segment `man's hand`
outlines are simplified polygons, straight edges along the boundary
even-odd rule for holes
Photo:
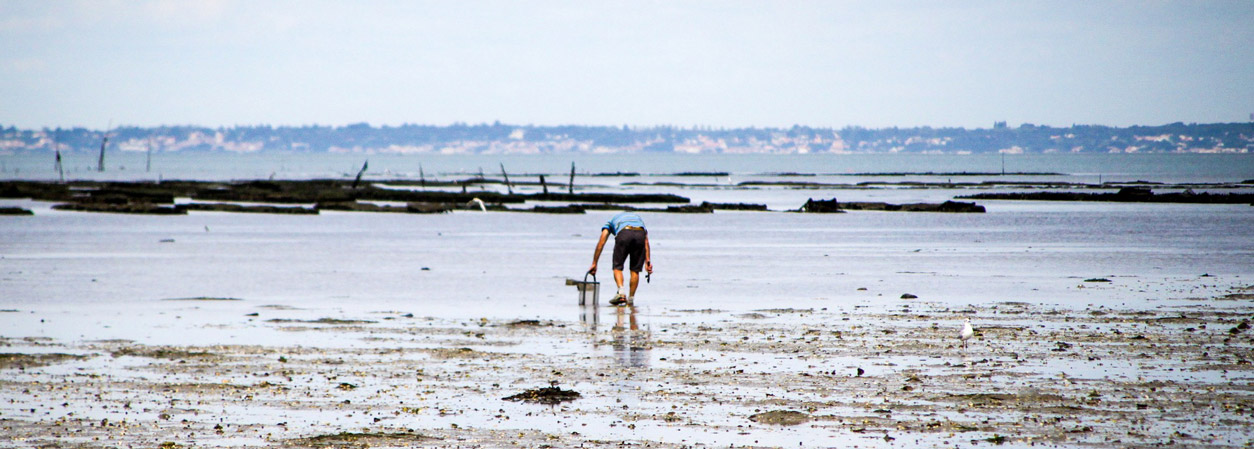
[[[646,261],[645,264],[645,268],[647,273],[650,274],[653,272],[653,267],[651,261]]]
[[[593,275],[591,276],[595,276],[597,271],[597,264],[593,263],[587,273]]]

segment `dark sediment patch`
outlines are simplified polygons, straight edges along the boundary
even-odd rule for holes
[[[200,358],[215,357],[217,354],[201,351],[194,351],[176,348],[158,347],[153,348],[143,347],[127,347],[111,352],[111,356],[116,357],[128,356],[149,358],[166,359],[177,359]]]
[[[847,210],[901,211],[908,212],[936,212],[959,213],[982,213],[986,212],[985,208],[974,203],[950,201],[946,201],[942,203],[911,203],[898,205],[896,204],[877,202],[850,202],[842,203],[843,208]]]
[[[577,205],[569,205],[567,206],[535,206],[531,209],[527,210],[528,209],[517,210],[518,211],[553,214],[582,214],[586,213],[585,209],[581,206]]]
[[[766,204],[736,203],[719,203],[703,202],[702,205],[706,205],[715,210],[727,210],[750,211],[768,211]]]
[[[409,202],[406,206],[409,213],[431,214],[452,212],[453,208],[452,205],[442,203],[422,202]]]
[[[336,434],[321,435],[290,440],[286,442],[287,446],[293,447],[316,448],[359,448],[408,446],[412,444],[420,444],[440,439],[434,437],[408,432],[389,432],[371,433],[343,432]]]
[[[842,213],[848,210],[879,211],[930,212],[961,213],[986,213],[985,207],[973,203],[950,201],[946,201],[942,203],[923,203],[895,204],[879,202],[840,202],[835,198],[827,200],[815,200],[811,198],[797,210],[798,212],[813,213]]]
[[[0,353],[0,369],[8,369],[15,368],[22,369],[46,366],[67,361],[76,360],[82,360],[88,358],[87,356],[58,353],[24,354],[22,353]]]
[[[841,208],[841,204],[837,199],[833,198],[829,200],[815,200],[811,198],[797,210],[800,212],[813,213],[845,213]]]
[[[0,207],[0,215],[8,215],[12,216],[17,215],[17,216],[24,215],[33,215],[33,212],[27,209],[22,208],[18,207]]]
[[[279,208],[275,206],[245,206],[232,203],[319,204],[319,209],[376,212],[438,213],[452,210],[477,198],[497,210],[509,210],[496,205],[534,201],[548,201],[600,203],[690,203],[688,198],[672,194],[567,193],[503,194],[489,191],[467,192],[412,190],[380,187],[370,184],[354,188],[348,181],[324,180],[213,182],[187,181],[169,181],[160,183],[90,182],[86,181],[63,184],[49,182],[11,181],[0,182],[0,198],[31,198],[36,200],[67,202],[53,207],[62,210],[101,212],[156,214],[185,214],[187,210],[210,210],[230,212],[289,213],[314,213],[305,208]],[[366,205],[360,201],[382,201],[407,203],[405,207]],[[199,202],[194,205],[172,205],[175,197],[188,197]],[[202,202],[215,202],[229,205],[211,205]],[[407,186],[407,182],[391,182]]]
[[[679,172],[668,175],[670,176],[691,177],[725,177],[731,174],[727,172]]]
[[[584,204],[572,205],[572,207],[577,207],[584,210],[614,210],[661,213],[713,213],[715,207],[710,203],[703,203],[698,205],[683,205],[669,206],[665,208],[655,208],[637,207],[620,204]]]
[[[1002,407],[1021,408],[1035,406],[1056,406],[1068,400],[1064,397],[1059,395],[1028,392],[1019,394],[1003,393],[982,393],[954,394],[933,399],[938,402],[953,402],[970,407]]]
[[[586,202],[599,203],[689,203],[691,199],[673,194],[626,194],[604,193],[580,193],[574,194],[552,193],[541,193],[528,195],[514,195],[525,200],[544,201]]]
[[[456,359],[471,358],[481,356],[485,354],[466,347],[459,348],[438,348],[426,350],[434,359]]]
[[[244,205],[225,203],[191,203],[178,206],[189,211],[207,211],[216,212],[249,213],[285,214],[302,215],[316,215],[319,213],[317,209],[301,207],[254,205]]]
[[[1114,193],[1054,192],[998,193],[986,193],[962,196],[958,197],[966,199],[1005,200],[1060,201],[1140,202],[1151,203],[1189,203],[1212,204],[1238,204],[1254,202],[1254,194],[1240,193],[1232,193],[1212,194],[1208,192],[1196,193],[1191,190],[1186,190],[1182,192],[1162,193],[1155,194],[1147,187],[1125,187]]]
[[[564,390],[554,384],[553,386],[540,388],[536,389],[526,390],[521,393],[503,398],[508,401],[518,401],[522,402],[546,404],[552,405],[568,401],[572,401],[580,398],[581,394],[572,390]]]
[[[546,326],[541,321],[537,320],[517,320],[506,324],[506,327],[515,328],[537,327]],[[547,326],[553,326],[550,322]]]
[[[69,185],[57,183],[29,181],[5,181],[0,183],[0,198],[28,198],[41,201],[69,201],[73,195]]]
[[[355,201],[338,201],[318,203],[315,208],[321,210],[360,212],[408,213],[415,214],[427,214],[446,213],[458,208],[456,205],[447,203],[423,202],[410,202],[403,206],[380,205],[371,203],[363,203]],[[496,210],[505,210],[501,207],[492,207]]]
[[[317,324],[344,325],[375,324],[375,321],[363,320],[338,319],[334,318],[325,317],[320,319],[312,320],[286,319],[278,318],[266,320],[266,322],[275,323],[294,323]]]
[[[652,210],[655,212],[678,213],[713,213],[714,207],[709,203],[704,203],[699,205],[691,205],[669,206],[667,208],[658,210]]]
[[[751,415],[749,419],[757,423],[787,426],[802,424],[811,420],[811,416],[802,412],[787,410],[775,410]]]
[[[809,309],[783,308],[776,308],[772,309],[763,309],[755,310],[755,312],[770,313],[780,314],[803,313],[813,313],[815,310],[811,308]]]
[[[637,177],[641,175],[637,172],[598,172],[600,173],[595,173],[580,175],[580,176],[603,177]]]
[[[165,206],[145,203],[126,203],[122,204],[100,203],[64,203],[52,206],[53,209],[60,210],[87,212],[162,215],[184,215],[188,212],[180,207]]]

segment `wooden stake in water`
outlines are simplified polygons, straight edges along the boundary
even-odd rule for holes
[[[146,172],[151,172],[151,160],[153,145],[153,140],[150,136],[148,140],[146,163]]]
[[[59,142],[58,135],[54,133],[53,140],[53,146],[55,153],[55,169],[58,171],[60,183],[64,184],[64,177],[62,157],[59,151]]]
[[[568,192],[573,196],[573,190],[575,174],[575,164],[576,163],[572,162],[570,176],[570,181],[568,187]]]
[[[511,182],[510,184],[508,176],[506,169],[501,162],[500,165],[506,186],[507,186],[507,190],[510,195],[513,195]]]
[[[111,119],[103,137],[98,160],[97,172],[105,172],[105,152],[107,144],[109,137],[109,132],[111,129]]]
[[[545,176],[543,175],[539,175],[539,180],[542,186],[543,192],[544,195],[548,195],[547,185],[546,183]]]
[[[358,173],[352,185],[351,189],[356,189],[362,177],[366,171],[368,167],[368,159],[367,159]]]
[[[421,164],[420,165],[420,182],[421,186],[425,188],[425,173],[423,172],[423,168]]]

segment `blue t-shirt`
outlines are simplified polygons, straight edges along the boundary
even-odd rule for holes
[[[630,226],[644,228],[645,226],[643,221],[637,214],[630,212],[622,212],[613,216],[603,227],[603,229],[608,229],[610,233],[615,235],[625,227]]]

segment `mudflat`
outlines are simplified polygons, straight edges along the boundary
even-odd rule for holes
[[[1042,445],[1104,447],[1246,447],[1254,441],[1254,287],[1237,287],[1189,300],[1130,308],[1113,306],[1064,307],[1011,301],[967,307],[892,297],[870,306],[815,300],[813,308],[743,310],[654,308],[573,308],[567,320],[447,319],[404,310],[338,314],[334,309],[305,310],[239,301],[174,301],[167,311],[100,317],[72,310],[12,309],[0,313],[6,322],[79,319],[103,321],[108,326],[144,326],[173,335],[195,332],[197,344],[151,344],[60,333],[45,337],[0,338],[0,447],[545,447],[840,446],[844,447]],[[970,317],[977,333],[964,350],[958,335],[964,319]]]

